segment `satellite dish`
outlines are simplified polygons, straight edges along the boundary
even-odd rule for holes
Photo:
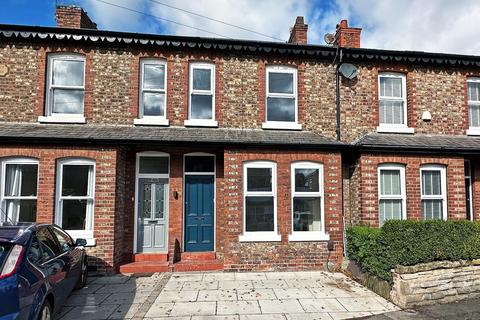
[[[330,45],[334,43],[335,39],[335,35],[331,33],[328,33],[324,35],[324,39],[325,43],[329,44]]]
[[[357,67],[352,64],[348,63],[344,63],[340,65],[339,70],[340,74],[344,77],[350,80],[351,80],[357,77],[358,73]]]

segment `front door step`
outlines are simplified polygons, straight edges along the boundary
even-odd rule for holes
[[[143,262],[147,261],[158,262],[164,262],[168,261],[168,253],[143,253],[139,254],[134,254],[133,257],[133,262]]]
[[[216,259],[216,253],[214,252],[184,252],[182,253],[181,254],[181,260],[182,262],[187,261],[212,261]]]
[[[125,264],[119,267],[119,272],[123,274],[140,273],[146,273],[165,272],[169,272],[169,263],[166,261],[142,261],[138,262],[134,262]]]
[[[180,272],[201,271],[208,271],[223,270],[224,266],[223,262],[219,260],[210,260],[206,261],[181,261],[172,265],[170,270],[174,272]]]

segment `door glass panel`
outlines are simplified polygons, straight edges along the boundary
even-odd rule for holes
[[[139,158],[139,173],[146,174],[168,174],[168,169],[169,161],[168,157],[162,156],[164,157],[152,156],[144,156]]]
[[[143,198],[142,196],[143,202],[143,208],[142,217],[145,219],[150,219],[151,217],[151,205],[152,201],[151,196],[151,192],[152,184],[148,183],[144,183],[146,184],[143,184]]]
[[[214,157],[212,156],[186,156],[185,159],[185,171],[188,172],[214,172]]]
[[[155,184],[155,208],[154,217],[157,219],[162,219],[164,218],[165,206],[165,185],[163,184]]]

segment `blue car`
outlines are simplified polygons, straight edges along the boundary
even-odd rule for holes
[[[84,247],[86,243],[86,239],[77,239],[76,243],[64,230],[55,225],[39,224],[19,224],[12,225],[0,224],[0,320],[15,319],[38,319],[47,320],[52,319],[54,314],[61,309],[63,304],[73,289],[83,287],[87,279],[87,257]]]

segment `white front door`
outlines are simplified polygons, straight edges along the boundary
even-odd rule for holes
[[[168,179],[156,178],[140,178],[138,181],[138,196],[137,247],[137,252],[142,253],[162,252],[167,250],[167,231],[168,233],[167,219]]]

